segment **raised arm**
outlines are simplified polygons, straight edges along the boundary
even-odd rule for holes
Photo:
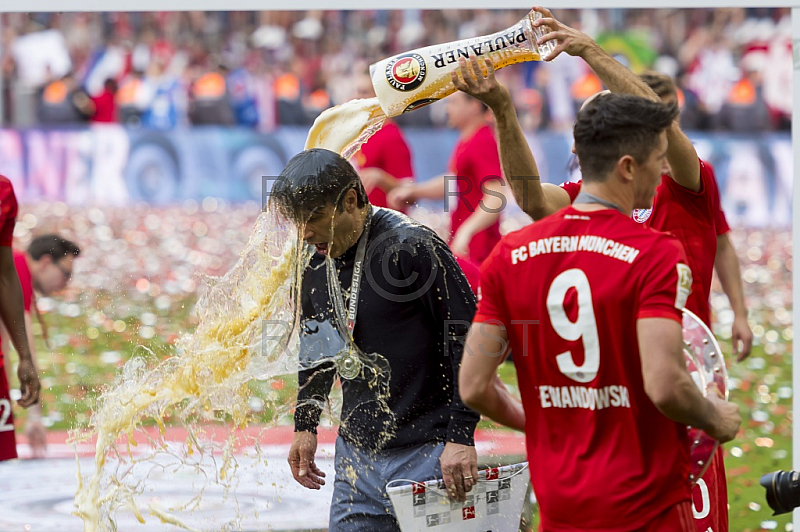
[[[483,102],[491,109],[495,117],[497,140],[503,174],[511,187],[514,198],[523,211],[536,221],[570,204],[569,195],[560,187],[550,184],[542,184],[535,159],[520,125],[508,90],[496,80],[491,60],[485,60],[486,75],[482,73],[477,58],[472,57],[470,66],[463,58],[459,59],[461,76],[455,71],[451,74],[453,82],[458,89],[469,94]]]
[[[540,44],[555,40],[557,44],[552,53],[544,59],[551,60],[563,52],[583,58],[603,82],[613,92],[626,93],[657,101],[661,100],[640,78],[617,61],[601,48],[598,44],[585,34],[556,20],[548,9],[540,7],[534,7],[544,17],[534,22],[535,27],[543,26],[549,29],[539,41]],[[681,129],[677,119],[667,131],[669,146],[667,157],[671,167],[671,178],[680,185],[695,192],[701,189],[699,160],[692,143]]]

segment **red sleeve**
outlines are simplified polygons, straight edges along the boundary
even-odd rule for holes
[[[713,168],[709,163],[704,163],[711,177],[708,180],[708,190],[714,215],[714,223],[717,236],[725,234],[729,232],[730,228],[727,222],[724,212],[722,208],[720,195]]]
[[[33,291],[32,280],[24,252],[14,250],[13,255],[15,265],[18,277],[19,278],[23,297],[23,307],[26,312],[30,312],[33,299]]]
[[[662,234],[660,239],[649,251],[650,263],[638,265],[644,273],[641,284],[639,306],[637,319],[650,318],[667,318],[682,322],[682,311],[691,292],[692,282],[692,275],[683,247],[679,241],[670,235]]]
[[[560,184],[561,188],[565,190],[568,194],[570,199],[570,203],[574,202],[579,193],[580,193],[582,180],[577,182],[567,182]]]
[[[503,263],[503,254],[505,247],[502,242],[495,246],[491,254],[482,262],[480,270],[480,280],[478,290],[478,301],[476,313],[472,322],[484,322],[499,321],[508,327],[510,322],[507,318],[507,309],[504,301],[502,273],[508,270]]]
[[[715,220],[715,227],[717,236],[720,236],[729,232],[730,232],[730,226],[729,226],[723,210],[722,211],[721,204],[716,211]]]
[[[11,246],[14,228],[18,211],[18,205],[11,182],[6,178],[0,175],[0,246]]]
[[[705,161],[699,160],[700,166],[701,189],[696,192],[683,187],[670,178],[663,179],[663,181],[670,189],[674,197],[678,201],[697,219],[709,224],[713,224],[716,217],[716,211],[719,207],[719,196],[717,191],[716,196],[716,204],[714,200],[714,192],[717,188],[713,170]]]

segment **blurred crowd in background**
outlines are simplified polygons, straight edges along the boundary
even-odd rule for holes
[[[511,26],[525,15],[525,10],[393,11],[355,11],[92,13],[2,13],[2,124],[6,126],[116,122],[163,130],[198,124],[237,125],[267,132],[280,125],[309,125],[322,110],[355,97],[353,78],[382,58],[419,47],[493,33]],[[651,68],[676,77],[683,106],[682,121],[685,129],[739,131],[789,130],[792,69],[790,9],[786,8],[558,10],[560,20],[584,31],[637,73]],[[502,80],[510,88],[525,129],[570,129],[579,104],[603,86],[580,59],[563,56],[551,64],[529,63],[502,71]],[[430,106],[401,117],[400,125],[443,126],[445,118],[440,106]]]

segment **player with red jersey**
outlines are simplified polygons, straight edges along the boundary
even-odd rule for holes
[[[688,262],[693,275],[692,293],[685,307],[700,317],[705,324],[711,324],[709,301],[717,244],[717,236],[715,226],[715,213],[720,210],[719,195],[712,168],[699,158],[701,189],[696,192],[679,185],[668,175],[662,175],[651,209],[634,209],[632,216],[633,221],[656,230],[670,233],[681,241],[687,253]],[[571,204],[581,191],[581,182],[563,184],[562,189],[567,192]]]
[[[643,229],[630,219],[631,208],[650,206],[666,159],[667,145],[666,130],[678,109],[628,95],[607,94],[597,99],[579,114],[575,127],[576,147],[584,165],[585,187],[575,205],[503,238],[482,267],[479,308],[468,337],[460,377],[460,392],[467,405],[500,422],[526,431],[533,486],[539,500],[543,531],[692,531],[686,424],[702,428],[723,442],[735,436],[740,422],[737,408],[715,396],[706,400],[695,386],[682,361],[681,310],[691,290],[691,275],[681,244],[669,235]],[[496,368],[508,346],[514,352],[524,411],[498,380]]]
[[[478,265],[486,258],[500,238],[499,223],[500,212],[504,206],[502,173],[495,136],[485,116],[487,109],[482,103],[463,93],[457,93],[445,99],[449,124],[459,131],[459,139],[451,155],[448,165],[448,175],[432,179],[424,183],[406,185],[392,190],[389,196],[390,206],[397,208],[420,199],[456,198],[456,205],[451,214],[451,234],[450,247],[457,256],[466,257]]]
[[[29,346],[23,315],[23,296],[16,270],[11,245],[18,206],[12,185],[6,177],[0,175],[0,318],[4,324],[19,355],[19,362],[17,374],[20,381],[21,396],[17,403],[21,406],[28,407],[38,402],[40,384]],[[0,460],[7,460],[17,457],[12,410],[8,383],[4,368],[0,372]],[[0,352],[0,363],[4,363],[2,352]]]

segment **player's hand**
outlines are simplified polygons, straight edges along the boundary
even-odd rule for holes
[[[440,458],[440,463],[447,492],[450,498],[462,502],[466,501],[466,493],[470,491],[476,483],[478,478],[477,457],[476,447],[447,442]]]
[[[359,173],[362,183],[367,194],[369,194],[376,188],[383,189],[383,171],[377,168],[371,167],[362,169]]]
[[[540,45],[555,40],[556,42],[556,47],[548,56],[541,58],[546,61],[550,61],[554,59],[563,52],[573,56],[582,56],[595,45],[594,41],[587,35],[558,21],[552,14],[549,9],[537,6],[532,9],[538,12],[544,17],[533,22],[533,26],[541,28],[544,34],[537,42]]]
[[[394,187],[387,195],[387,201],[390,208],[398,210],[405,208],[409,204],[414,202],[416,198],[415,197],[414,189],[412,184],[411,184]]]
[[[456,88],[474,97],[489,106],[493,111],[511,103],[511,98],[507,89],[496,80],[493,64],[490,59],[485,58],[484,63],[486,70],[486,75],[482,71],[476,56],[471,56],[469,65],[464,58],[459,58],[460,69],[451,72],[451,80]]]
[[[17,402],[19,406],[26,408],[38,402],[40,390],[40,383],[37,371],[32,361],[28,358],[20,359],[17,373],[20,383],[21,397]]]
[[[716,420],[712,427],[706,430],[707,434],[721,443],[725,443],[734,439],[741,425],[741,419],[738,406],[736,404],[725,401],[716,385],[712,383],[708,389],[708,399],[713,405],[717,413]]]
[[[41,419],[29,419],[26,425],[25,432],[26,437],[31,448],[33,457],[38,459],[45,458],[47,446],[46,431]]]
[[[309,432],[296,432],[289,453],[288,461],[294,478],[301,485],[309,489],[314,489],[318,490],[325,485],[324,477],[326,476],[324,472],[318,468],[314,461],[315,454],[317,446],[317,436]]]
[[[469,256],[469,245],[472,237],[461,231],[456,231],[450,244],[450,248],[454,255],[465,258]]]
[[[737,356],[737,361],[740,362],[744,360],[750,355],[753,339],[753,334],[745,316],[735,316],[732,326],[732,343],[733,351]]]

